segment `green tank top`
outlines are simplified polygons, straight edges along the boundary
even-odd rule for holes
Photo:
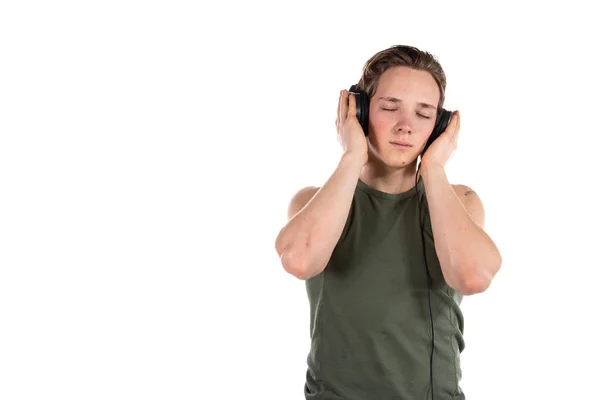
[[[425,251],[432,287],[430,291],[435,343],[433,358],[433,380],[434,400],[464,400],[465,396],[459,384],[461,377],[460,354],[464,348],[463,333],[463,316],[459,306],[463,296],[445,283],[436,254],[424,185],[422,178],[414,188],[399,194],[390,194],[379,191],[358,180],[348,217],[341,236],[325,269],[305,282],[310,306],[310,334],[311,342],[304,390],[305,398],[313,400],[431,400],[430,375],[430,358],[432,338],[427,274],[419,223],[424,222]],[[418,198],[421,202],[421,213],[419,217]]]

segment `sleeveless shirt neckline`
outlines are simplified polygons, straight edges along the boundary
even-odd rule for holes
[[[358,179],[357,188],[362,191],[366,193],[383,199],[396,200],[401,200],[413,196],[415,193],[415,188],[414,186],[410,189],[404,192],[394,194],[381,191],[369,186],[360,179]],[[424,191],[424,183],[422,177],[418,179],[417,189],[420,194]]]

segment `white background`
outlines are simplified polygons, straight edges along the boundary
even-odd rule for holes
[[[284,222],[288,199],[302,186],[323,184],[341,156],[334,125],[339,91],[358,81],[364,62],[377,51],[395,44],[412,44],[438,55],[448,77],[446,109],[460,109],[462,118],[458,149],[446,170],[451,182],[470,185],[481,197],[487,210],[487,230],[502,251],[504,265],[488,292],[464,299],[465,339],[462,386],[469,400],[597,398],[598,351],[596,336],[598,273],[598,100],[597,15],[587,2],[464,3],[460,2],[210,2],[155,1],[51,2],[5,1],[0,8],[0,399],[301,399],[309,341],[308,305],[304,284],[282,271],[273,243]]]

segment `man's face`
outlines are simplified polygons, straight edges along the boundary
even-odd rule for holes
[[[433,77],[429,72],[412,69],[408,67],[394,67],[385,71],[379,79],[376,91],[370,102],[369,129],[369,148],[384,163],[393,167],[401,167],[412,163],[422,151],[435,126],[437,107],[440,97],[439,89]],[[412,146],[404,146],[400,143],[406,143]]]

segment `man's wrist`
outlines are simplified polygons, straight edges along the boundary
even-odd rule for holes
[[[437,178],[445,176],[446,172],[444,167],[440,165],[436,164],[423,164],[420,170],[420,174],[424,181],[436,180]]]
[[[340,164],[346,165],[360,173],[365,163],[364,156],[356,153],[346,152],[341,156]]]

